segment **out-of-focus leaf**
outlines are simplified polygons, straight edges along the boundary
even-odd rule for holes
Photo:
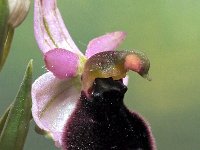
[[[8,4],[7,0],[1,0],[0,3],[0,72],[2,68],[8,55],[9,51],[13,36],[14,32],[14,28],[9,25],[8,26],[9,12]]]
[[[14,28],[10,26],[7,26],[6,31],[7,29],[6,37],[4,37],[5,39],[4,43],[3,41],[2,50],[1,47],[0,48],[1,49],[0,52],[0,72],[4,64],[9,53],[10,48],[12,41],[14,32]]]
[[[7,23],[9,15],[9,11],[7,3],[7,0],[1,0],[0,3],[0,55],[2,52],[3,47],[3,43],[4,43],[7,31]]]
[[[30,61],[26,70],[24,78],[17,95],[16,98],[12,104],[2,131],[0,137],[0,149],[3,150],[22,150],[24,145],[25,140],[28,132],[29,127],[29,123],[31,119],[31,95],[32,75],[32,61]]]
[[[11,106],[7,108],[7,109],[1,117],[0,120],[0,136],[1,134],[1,133],[5,124],[7,117],[9,113],[10,109]]]
[[[7,23],[9,15],[9,11],[7,5],[7,0],[1,0],[0,3],[0,71],[2,67],[2,58],[4,47],[5,40],[7,33]]]

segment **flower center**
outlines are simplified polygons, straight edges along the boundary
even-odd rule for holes
[[[148,59],[143,53],[135,51],[104,51],[106,52],[101,52],[96,54],[89,58],[85,64],[84,69],[82,76],[82,90],[86,92],[86,94],[88,94],[90,90],[88,90],[92,87],[93,83],[96,78],[108,78],[112,77],[114,81],[115,80],[123,79],[125,77],[128,70],[131,70],[136,72],[142,76],[148,79],[148,72],[150,65],[150,63]]]

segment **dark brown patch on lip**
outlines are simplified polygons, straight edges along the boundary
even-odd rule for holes
[[[66,125],[63,136],[63,145],[66,150],[154,150],[154,143],[152,135],[150,130],[144,119],[134,112],[130,112],[125,106],[123,102],[123,98],[127,88],[122,82],[121,80],[114,80],[111,78],[97,78],[94,83],[92,92],[90,98],[86,97],[85,92],[82,92],[79,103],[77,105],[76,109],[70,118],[70,119]]]

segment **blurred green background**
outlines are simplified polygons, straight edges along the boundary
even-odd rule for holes
[[[136,49],[144,51],[148,56],[151,61],[151,65],[150,74],[153,80],[150,82],[146,81],[136,74],[130,72],[129,89],[125,98],[125,102],[130,109],[139,112],[150,122],[157,144],[159,150],[196,150],[200,149],[200,99],[200,36],[200,1],[194,0],[151,0],[153,1],[145,0],[87,0],[83,1],[79,0],[60,0],[58,4],[66,24],[74,40],[83,53],[86,48],[88,41],[95,37],[108,32],[119,30],[126,31],[128,35],[125,41],[119,49]],[[10,53],[5,65],[0,75],[0,113],[1,115],[14,98],[16,94],[23,76],[24,71],[29,59],[34,58],[34,80],[45,72],[44,66],[41,54],[34,39],[33,30],[33,0],[32,7],[27,18],[20,27],[16,30]],[[55,150],[53,142],[46,139],[34,132],[34,123],[32,122],[24,150]]]

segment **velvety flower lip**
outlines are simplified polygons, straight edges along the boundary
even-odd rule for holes
[[[118,150],[156,150],[155,141],[151,132],[150,127],[142,116],[135,112],[130,112],[123,102],[123,98],[126,91],[127,91],[127,87],[123,84],[121,80],[113,80],[113,78],[96,78],[93,85],[91,97],[89,99],[85,94],[85,92],[82,92],[79,100],[75,109],[65,127],[63,137],[63,144],[64,150],[76,150],[80,149],[85,150],[109,150],[113,149]]]
[[[39,77],[32,85],[32,114],[35,121],[39,128],[46,131],[47,134],[51,136],[55,142],[57,147],[62,147],[62,142],[61,138],[63,133],[63,129],[69,117],[73,111],[75,107],[81,92],[81,78],[86,60],[95,54],[104,51],[109,50],[113,51],[120,45],[125,38],[126,34],[124,32],[120,31],[113,32],[96,38],[90,42],[87,48],[86,53],[87,54],[85,57],[75,44],[66,28],[59,11],[57,7],[56,0],[35,0],[34,5],[34,31],[36,40],[41,51],[44,56],[45,65],[48,70],[48,72]]]

